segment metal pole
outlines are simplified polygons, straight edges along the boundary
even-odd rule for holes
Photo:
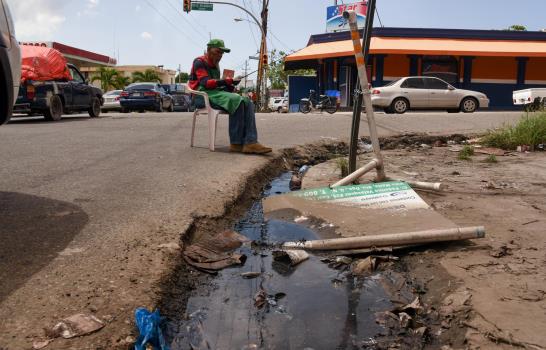
[[[245,76],[244,87],[245,91],[247,87],[247,76],[248,64],[248,60],[245,60]],[[246,94],[246,91],[245,92]]]
[[[361,88],[359,80],[355,87],[355,94],[353,110],[349,155],[349,173],[356,171],[356,161],[361,114],[363,99],[363,95],[359,90],[367,90],[368,87]],[[369,49],[373,27],[374,14],[375,10],[375,0],[368,0],[368,5],[366,19],[366,24],[364,34],[364,42],[363,49],[364,59],[367,64],[369,53]]]

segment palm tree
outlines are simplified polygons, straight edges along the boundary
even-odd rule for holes
[[[139,72],[141,71],[133,72],[132,75],[132,81],[135,82],[161,82],[161,78],[160,77],[156,71],[152,69],[148,69],[144,72]]]
[[[91,81],[93,82],[99,80],[101,85],[101,89],[106,92],[107,91],[111,88],[115,87],[115,79],[121,74],[116,70],[112,68],[102,67],[98,69],[98,75],[93,77]]]
[[[121,76],[123,75],[119,75],[115,77],[114,83],[114,87],[117,89],[122,90],[131,83],[131,79],[129,77]]]

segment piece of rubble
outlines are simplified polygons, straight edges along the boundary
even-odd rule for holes
[[[272,252],[273,257],[275,261],[288,262],[290,266],[294,266],[308,259],[309,258],[309,254],[303,250],[277,250]]]
[[[66,339],[89,334],[99,330],[104,327],[104,323],[99,319],[93,315],[75,314],[58,322],[55,326],[50,329],[46,329],[46,335],[50,338],[62,337]]]

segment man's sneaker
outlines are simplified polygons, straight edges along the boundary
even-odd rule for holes
[[[264,154],[272,152],[272,148],[266,147],[264,146],[259,143],[254,143],[256,144],[245,144],[242,149],[243,154],[244,153],[253,154]]]
[[[230,152],[237,152],[239,153],[243,151],[243,145],[237,144],[230,144]]]

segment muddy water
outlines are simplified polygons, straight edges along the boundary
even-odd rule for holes
[[[377,275],[365,279],[352,277],[346,271],[332,268],[320,260],[325,257],[312,255],[310,259],[292,268],[272,260],[270,245],[288,240],[327,238],[328,234],[291,222],[279,220],[264,221],[261,204],[258,200],[233,229],[259,244],[245,245],[240,249],[248,258],[243,266],[222,270],[214,280],[212,287],[207,290],[196,291],[187,304],[187,320],[171,327],[172,349],[355,349],[354,344],[373,344],[375,336],[385,332],[375,321],[375,313],[392,309],[393,305],[383,289],[381,279]],[[287,192],[290,174],[284,174],[272,182],[263,195],[268,196]],[[256,295],[262,288],[269,296],[264,307],[259,310],[254,304]],[[260,276],[254,279],[244,279],[240,274],[245,272],[261,272]]]

